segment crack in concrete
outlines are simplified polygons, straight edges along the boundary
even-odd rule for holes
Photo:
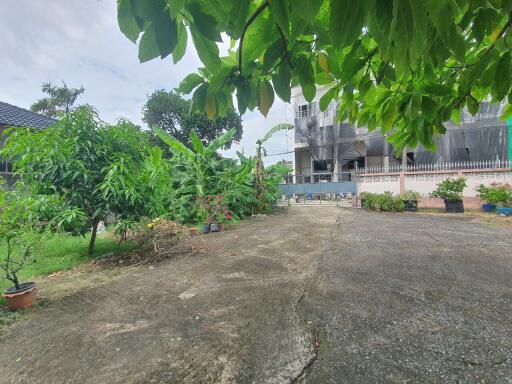
[[[298,311],[303,303],[309,289],[318,276],[320,272],[321,259],[329,253],[332,255],[335,251],[334,245],[337,231],[336,230],[339,224],[340,217],[338,218],[331,229],[329,235],[326,240],[323,241],[321,250],[310,275],[306,277],[304,286],[295,303],[293,310],[293,316],[298,317]],[[302,382],[307,376],[309,371],[317,360],[318,356],[318,350],[320,347],[320,339],[318,335],[318,330],[315,328],[309,331],[312,338],[312,352],[309,358],[305,362],[301,370],[298,374],[291,378],[290,383],[295,384]]]

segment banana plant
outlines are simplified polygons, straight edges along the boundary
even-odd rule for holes
[[[183,204],[188,197],[191,204],[197,209],[197,205],[205,196],[218,193],[218,181],[221,176],[216,169],[219,161],[217,151],[233,138],[236,133],[236,129],[231,129],[205,146],[194,131],[190,131],[190,137],[192,149],[187,147],[182,143],[164,130],[157,126],[153,126],[152,130],[159,138],[167,144],[175,157],[174,161],[177,167],[183,167],[184,171],[180,180],[179,179],[181,196],[185,198],[181,201]],[[205,212],[199,212],[199,217],[204,218]]]
[[[256,155],[256,159],[254,167],[255,179],[255,183],[256,197],[258,201],[257,209],[257,213],[261,213],[264,209],[264,197],[265,193],[264,174],[264,168],[262,160],[262,150],[265,151],[263,144],[269,140],[274,134],[280,131],[287,130],[291,130],[295,127],[291,124],[286,123],[282,123],[277,125],[272,128],[260,139],[256,141],[257,146]]]

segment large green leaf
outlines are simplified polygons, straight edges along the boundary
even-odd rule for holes
[[[193,129],[190,132],[190,137],[191,143],[196,153],[200,154],[204,154],[205,150],[205,148],[202,142]]]
[[[269,0],[271,10],[271,14],[273,19],[281,29],[281,30],[286,37],[289,37],[289,0]]]
[[[174,64],[175,64],[181,60],[185,54],[187,45],[188,35],[185,26],[183,22],[179,22],[177,26],[177,43],[175,48],[172,54]]]
[[[195,88],[199,85],[204,82],[204,78],[198,74],[196,73],[192,73],[188,75],[180,82],[178,89],[179,93],[189,94]]]
[[[497,64],[495,76],[495,91],[497,100],[502,100],[509,92],[511,85],[512,70],[511,54],[509,50],[500,58]]]
[[[206,148],[205,153],[210,154],[212,154],[222,147],[234,137],[236,133],[236,129],[232,128],[219,137],[213,140]]]
[[[355,39],[361,34],[365,19],[365,13],[367,5],[365,0],[330,0],[331,9],[330,30],[330,35],[333,39],[333,43],[341,46],[342,47],[352,44]]]
[[[176,47],[178,43],[178,34],[177,25],[175,20],[165,16],[153,21],[155,29],[156,43],[158,47],[160,54],[161,58],[164,58],[173,52]]]
[[[291,70],[287,62],[283,62],[279,67],[279,72],[272,75],[272,81],[274,89],[277,94],[282,100],[286,102],[290,102],[291,96],[291,88],[290,86],[292,74],[291,75]]]
[[[204,35],[204,37],[211,41],[222,42],[221,34],[216,30],[216,21],[214,17],[202,11],[200,4],[196,3],[190,3],[187,7],[189,11],[193,18],[194,25],[200,33]]]
[[[156,37],[155,27],[151,24],[146,30],[142,36],[139,45],[139,58],[140,62],[145,62],[160,56],[160,52],[159,48],[157,44]]]
[[[172,152],[181,154],[191,159],[195,156],[193,152],[182,143],[171,135],[159,127],[155,125],[151,127],[151,128],[154,133],[163,141],[169,146]]]
[[[312,101],[316,93],[315,81],[314,74],[314,69],[312,63],[306,56],[302,55],[298,57],[296,64],[296,69],[298,73],[299,81],[303,91],[305,97],[308,102]]]
[[[282,124],[278,124],[269,130],[259,141],[263,144],[269,140],[274,134],[280,131],[287,130],[293,130],[294,128],[295,127],[291,124],[287,123],[280,123]]]
[[[296,16],[304,21],[309,22],[314,19],[322,5],[323,1],[321,0],[292,0],[291,4],[292,6],[292,11]]]
[[[135,43],[141,31],[132,13],[131,0],[118,0],[118,10],[117,17],[120,30],[133,42]]]
[[[192,36],[193,42],[196,49],[199,57],[203,63],[206,67],[214,68],[220,65],[219,50],[217,44],[213,41],[208,39],[198,31],[194,26],[191,26],[190,29]]]

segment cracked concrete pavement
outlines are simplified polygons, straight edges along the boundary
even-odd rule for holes
[[[356,383],[512,383],[512,232],[510,228],[492,228],[470,222],[462,217],[442,217],[417,214],[383,214],[331,207],[294,207],[278,209],[275,214],[243,222],[224,232],[205,236],[208,246],[206,254],[182,255],[156,265],[154,269],[139,267],[89,288],[82,288],[67,295],[56,295],[42,282],[42,296],[51,291],[44,307],[33,311],[23,320],[0,331],[0,383]]]

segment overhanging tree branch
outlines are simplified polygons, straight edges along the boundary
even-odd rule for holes
[[[482,60],[493,50],[497,43],[506,33],[512,25],[512,12],[511,12],[508,19],[507,23],[503,27],[498,34],[496,38],[490,46],[486,50],[480,59],[476,63],[472,64],[475,65]],[[459,107],[463,101],[470,93],[473,87],[473,83],[479,76],[482,69],[482,67],[477,73],[473,74],[471,81],[467,89],[464,94],[460,96],[454,104],[454,107]],[[457,69],[453,72],[457,72],[461,69]]]
[[[249,19],[245,25],[240,38],[239,51],[239,73],[242,74],[242,70],[243,48],[243,44],[246,32],[249,27],[264,10],[269,6],[269,2],[265,0],[265,2],[260,5],[260,6]]]
[[[284,46],[285,52],[285,56],[288,63],[291,69],[293,69],[293,65],[290,58],[287,45],[287,41],[282,30],[278,24],[276,23],[277,28],[279,32],[280,36]]]

